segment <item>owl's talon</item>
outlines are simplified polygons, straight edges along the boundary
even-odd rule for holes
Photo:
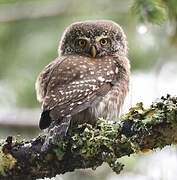
[[[46,136],[44,144],[42,146],[41,151],[45,151],[51,149],[52,146],[55,145],[62,140],[67,136],[68,129],[70,125],[70,119],[71,121],[70,117],[66,118],[63,119],[61,124],[57,124],[56,121],[52,121],[54,122],[49,126],[47,135]]]

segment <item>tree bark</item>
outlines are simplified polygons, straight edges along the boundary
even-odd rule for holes
[[[6,141],[0,143],[0,179],[5,180],[33,179],[47,177],[52,177],[58,174],[61,174],[79,169],[91,168],[94,169],[99,166],[104,162],[107,162],[116,173],[120,173],[124,166],[117,161],[120,157],[125,156],[142,151],[152,150],[156,148],[162,148],[167,145],[175,144],[177,141],[177,97],[172,97],[168,95],[159,99],[155,100],[148,109],[144,109],[143,104],[139,103],[134,107],[130,109],[128,113],[122,116],[120,121],[115,123],[100,119],[98,121],[95,127],[87,124],[81,125],[77,127],[72,127],[66,139],[51,146],[52,147],[45,152],[41,152],[41,148],[44,142],[45,134],[40,135],[36,138],[29,141],[18,142],[11,137],[7,137]]]

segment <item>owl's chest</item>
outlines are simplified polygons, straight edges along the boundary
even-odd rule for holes
[[[123,96],[121,92],[120,85],[118,82],[119,77],[118,73],[119,71],[115,61],[111,58],[107,57],[106,58],[100,59],[91,60],[83,63],[83,61],[79,63],[79,65],[77,68],[80,78],[86,82],[93,84],[93,82],[96,86],[96,87],[100,86],[100,90],[105,84],[114,82],[115,83],[110,90],[106,94],[102,96],[97,98],[99,100],[95,102],[91,108],[92,116],[93,114],[96,118],[101,117],[108,119],[118,118],[119,114],[120,107]]]
[[[100,98],[100,101],[99,101],[95,104],[92,107],[92,113],[96,118],[103,117],[104,119],[113,120],[117,120],[119,116],[120,109],[124,99],[125,95],[125,93],[121,92],[121,90],[117,85],[113,87],[107,94]]]

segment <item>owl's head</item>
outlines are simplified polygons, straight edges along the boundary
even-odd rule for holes
[[[106,20],[97,20],[93,21],[89,21],[77,22],[70,25],[65,31],[60,42],[59,49],[58,48],[59,55],[68,55],[70,54],[75,55],[77,54],[82,56],[93,57],[93,58],[106,56],[117,55],[126,55],[127,53],[127,44],[126,37],[122,29],[119,25],[112,21]]]

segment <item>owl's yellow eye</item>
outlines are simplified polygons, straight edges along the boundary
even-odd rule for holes
[[[101,46],[105,46],[109,43],[108,40],[109,39],[103,38],[101,39],[99,40],[101,41],[99,41],[101,45]]]
[[[78,41],[78,45],[83,48],[86,46],[87,42],[87,41],[83,39],[79,39]]]

